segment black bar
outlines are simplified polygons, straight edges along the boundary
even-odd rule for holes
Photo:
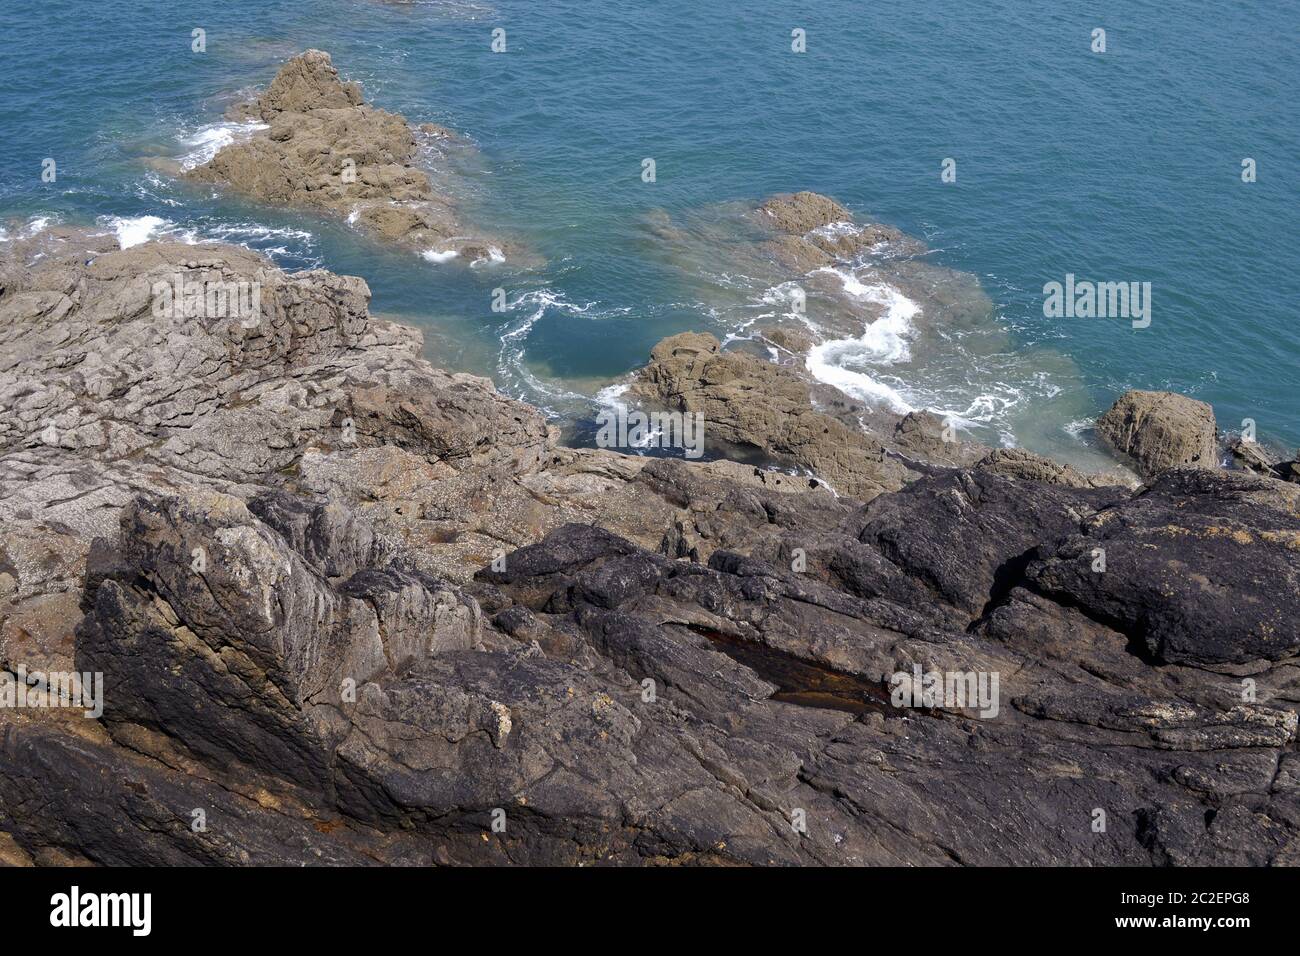
[[[673,868],[632,870],[412,869],[80,869],[0,869],[0,894],[11,939],[29,942],[32,934],[145,941],[222,943],[284,939],[297,945],[367,943],[432,932],[430,946],[478,938],[495,946],[513,937],[541,946],[549,939],[589,939],[606,929],[619,947],[684,945],[688,925],[708,925],[730,942],[767,942],[776,931],[858,933],[864,947],[901,933],[915,945],[1016,939],[1021,933],[1060,942],[1100,938],[1145,940],[1185,939],[1194,934],[1229,945],[1245,931],[1285,931],[1298,882],[1286,870],[1054,869],[688,870]],[[75,885],[82,905],[91,894],[149,893],[149,935],[137,937],[132,927],[53,927],[56,893],[70,897]]]

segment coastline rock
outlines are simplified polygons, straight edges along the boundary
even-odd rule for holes
[[[365,104],[359,84],[342,82],[327,52],[308,50],[285,63],[260,99],[239,108],[239,116],[267,125],[247,139],[224,146],[209,162],[188,173],[196,180],[227,185],[264,203],[321,209],[346,218],[382,240],[400,243],[443,260],[455,258],[467,263],[500,260],[509,246],[499,239],[469,237],[452,200],[435,193],[427,174],[416,165],[418,138],[403,116]]]
[[[1119,484],[1117,480],[1105,476],[1087,475],[1067,464],[1062,464],[1023,449],[1015,448],[1001,448],[993,451],[979,461],[977,466],[980,470],[1010,477],[1051,484],[1059,484],[1079,488],[1091,488],[1106,487]]]
[[[777,326],[761,330],[763,337],[770,343],[795,355],[805,355],[814,343],[810,335],[795,329]]]
[[[1151,477],[1171,468],[1184,467],[1216,469],[1218,465],[1217,429],[1212,408],[1205,403],[1169,392],[1149,392],[1132,390],[1121,396],[1097,422],[1097,433],[1115,450],[1133,460],[1140,474]]]
[[[809,191],[771,196],[757,207],[753,216],[761,227],[774,234],[767,244],[778,260],[801,273],[826,265],[838,259],[851,259],[881,243],[899,243],[918,250],[924,246],[895,228],[876,223],[857,224],[848,210],[832,198]]]
[[[1280,456],[1256,441],[1246,439],[1239,435],[1228,443],[1228,452],[1233,463],[1240,469],[1274,477],[1282,477],[1282,467],[1284,463]]]
[[[890,437],[890,444],[909,458],[934,464],[957,466],[970,466],[986,455],[987,449],[980,443],[958,440],[956,428],[950,428],[943,418],[932,412],[924,410],[908,412],[900,418]]]
[[[1141,642],[1156,660],[1210,666],[1293,657],[1300,646],[1300,530],[1300,515],[1252,501],[1252,495],[1271,493],[1270,480],[1240,473],[1179,469],[1167,472],[1133,497],[1082,521],[1079,530],[1033,560],[1026,575],[1038,591],[1065,601]],[[1104,572],[1095,570],[1099,554],[1104,558]]]
[[[834,468],[875,498],[868,503],[805,477],[734,461],[689,462],[556,447],[541,413],[497,395],[486,380],[436,370],[419,357],[419,334],[369,316],[364,282],[319,271],[285,275],[243,249],[151,243],[118,252],[69,235],[42,250],[0,254],[0,668],[27,660],[104,674],[102,720],[61,708],[0,708],[0,860],[47,865],[641,865],[1262,865],[1295,862],[1300,844],[1300,767],[1294,753],[1300,694],[1296,633],[1300,487],[1260,475],[1175,469],[1141,490],[1092,486],[1031,456],[984,450],[968,468],[899,459],[809,403],[808,386],[697,335],[657,353],[652,392],[710,411],[730,438]],[[156,282],[183,279],[260,283],[261,312],[252,317],[155,312]],[[894,697],[919,671],[984,680],[988,696],[947,696],[911,708]],[[913,451],[927,447],[936,421],[917,415],[900,432]],[[296,104],[313,85],[287,80],[279,95]],[[1098,806],[1113,823],[1100,835],[1090,826]],[[196,806],[221,826],[190,828]],[[1092,572],[1095,547],[1106,549],[1106,572]]]
[[[649,364],[638,372],[633,391],[669,409],[703,415],[706,440],[713,435],[731,444],[763,449],[827,481],[838,492],[866,499],[885,491],[898,490],[912,475],[904,464],[889,455],[884,443],[810,407],[808,385],[790,370],[744,353],[722,352],[718,340],[709,334],[684,333],[664,340],[654,347]]]

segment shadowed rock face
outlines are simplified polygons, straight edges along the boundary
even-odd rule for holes
[[[93,722],[70,710],[0,709],[0,859],[115,864],[643,864],[1280,864],[1300,862],[1300,768],[1294,752],[1300,685],[1296,656],[1300,488],[1264,475],[1175,469],[1140,490],[1100,487],[1031,456],[1000,452],[958,469],[909,460],[891,491],[873,484],[871,502],[831,494],[822,483],[732,462],[690,463],[553,447],[542,417],[475,378],[438,371],[419,358],[416,334],[369,317],[363,282],[319,272],[285,275],[240,249],[146,244],[121,253],[66,236],[38,261],[0,261],[0,517],[0,663],[104,674],[104,717]],[[176,270],[263,283],[258,323],[153,314],[153,281]],[[998,679],[992,696],[902,700],[915,671]],[[276,96],[295,103],[311,83],[286,80]],[[900,440],[924,448],[924,421],[904,427]]]
[[[267,126],[246,140],[225,146],[208,163],[190,172],[194,179],[228,185],[262,202],[325,210],[345,217],[379,238],[472,263],[505,255],[509,244],[499,239],[470,237],[451,200],[434,192],[427,174],[415,165],[419,134],[454,135],[433,125],[418,132],[401,116],[365,104],[359,84],[342,82],[327,53],[310,49],[285,63],[261,98],[234,111],[237,118],[255,120]]]

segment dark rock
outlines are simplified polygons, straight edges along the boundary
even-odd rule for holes
[[[1125,495],[1123,489],[1077,489],[1066,486],[1016,481],[977,469],[924,478],[895,495],[885,496],[866,507],[854,535],[890,562],[877,568],[882,578],[876,589],[885,594],[894,586],[890,579],[906,578],[923,584],[936,598],[975,618],[996,602],[1017,582],[1036,547],[1076,534],[1084,522],[1099,510]]]
[[[1078,531],[1055,546],[1045,546],[1025,574],[1034,587],[1137,639],[1157,660],[1210,666],[1262,660],[1277,661],[1296,654],[1300,638],[1300,517],[1260,505],[1249,496],[1271,491],[1266,479],[1228,472],[1173,471],[1134,496],[1083,520]],[[1093,570],[1103,555],[1105,571]]]

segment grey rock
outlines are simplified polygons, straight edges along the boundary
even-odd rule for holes
[[[711,413],[728,436],[795,466],[793,472],[723,460],[697,463],[555,447],[541,414],[497,395],[486,380],[438,371],[420,358],[418,334],[370,317],[363,282],[316,272],[287,276],[240,249],[149,244],[122,252],[70,231],[0,258],[0,647],[4,660],[103,673],[104,718],[60,710],[0,710],[0,862],[157,865],[234,864],[1266,865],[1300,862],[1300,767],[1293,758],[1300,693],[1296,608],[1300,487],[1265,475],[1174,469],[1140,490],[1107,485],[1028,454],[934,445],[936,420],[917,414],[874,438],[809,405],[809,388],[693,339],[649,374],[657,393]],[[264,313],[257,326],[152,315],[152,282],[178,271],[232,281],[261,277]],[[916,708],[894,698],[917,670],[999,678],[992,701],[941,698]],[[353,96],[317,63],[275,85],[270,104],[329,111]],[[792,230],[842,213],[805,196],[780,212]],[[207,831],[191,828],[193,809],[207,809]]]

